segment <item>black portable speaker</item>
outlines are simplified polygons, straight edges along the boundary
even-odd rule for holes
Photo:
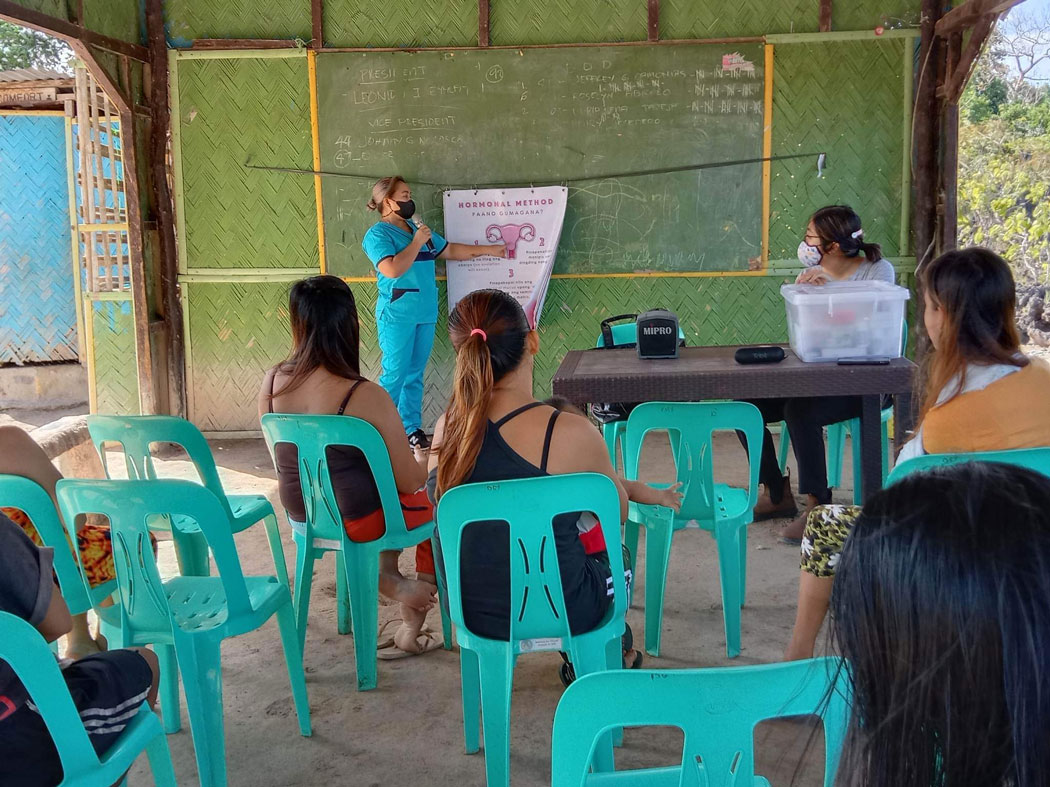
[[[785,352],[782,347],[774,346],[761,346],[757,347],[743,347],[737,350],[735,354],[735,359],[737,363],[748,365],[752,364],[777,363],[783,360],[786,356]]]
[[[637,319],[637,353],[639,358],[648,359],[664,359],[677,358],[679,354],[679,328],[677,315],[667,310],[657,309],[642,313]]]

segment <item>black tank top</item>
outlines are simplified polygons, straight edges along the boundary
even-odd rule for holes
[[[509,533],[507,525],[500,521],[475,522],[465,530],[461,544],[461,585],[465,622],[472,632],[491,639],[509,640],[510,630],[510,588]],[[608,570],[593,556],[587,556],[579,537],[578,512],[558,515],[552,523],[570,629],[575,635],[594,629],[604,617],[610,602],[607,592]],[[464,484],[548,476],[546,469],[551,439],[559,411],[555,410],[548,421],[540,467],[534,466],[513,450],[500,434],[500,427],[523,412],[545,404],[533,402],[511,412],[496,422],[489,421],[474,470]]]
[[[379,510],[381,503],[374,477],[363,453],[357,448],[332,446],[327,449],[326,456],[330,473],[330,478],[340,513],[344,520],[358,519]],[[288,517],[298,522],[305,522],[306,514],[300,481],[297,447],[285,442],[274,447],[280,500],[287,513]],[[353,393],[364,380],[354,382],[342,402],[336,414],[343,415]],[[271,377],[269,411],[273,413],[273,377]]]

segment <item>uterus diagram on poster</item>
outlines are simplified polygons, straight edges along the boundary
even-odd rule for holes
[[[506,257],[480,256],[471,260],[447,262],[448,305],[450,312],[463,297],[479,289],[499,289],[511,295],[522,305],[532,327],[538,325],[551,275],[564,219],[568,189],[562,186],[527,188],[451,190],[444,192],[443,201],[446,237],[451,242],[477,246],[499,244],[506,245]]]

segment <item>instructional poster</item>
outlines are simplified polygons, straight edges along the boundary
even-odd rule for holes
[[[446,265],[449,312],[466,295],[480,289],[498,289],[514,296],[523,307],[533,329],[538,325],[554,263],[565,214],[567,188],[561,186],[510,189],[450,190],[443,195],[446,238],[451,242],[473,245],[506,244],[507,256],[503,259],[485,256],[466,261],[448,261]]]

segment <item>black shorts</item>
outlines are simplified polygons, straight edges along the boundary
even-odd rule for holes
[[[101,756],[112,746],[145,700],[152,684],[152,673],[148,664],[142,656],[132,650],[114,650],[79,659],[63,669],[62,673],[95,751]],[[60,784],[63,777],[61,765],[52,739],[42,719],[30,702],[0,722],[0,748],[3,752],[0,781],[6,787],[41,787]]]

